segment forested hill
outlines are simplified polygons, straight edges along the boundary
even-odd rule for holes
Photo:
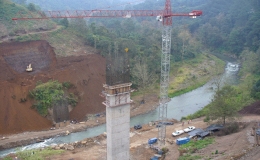
[[[0,41],[5,38],[10,37],[16,36],[20,34],[25,34],[29,32],[38,31],[40,27],[43,30],[49,30],[55,28],[56,25],[57,24],[50,20],[42,21],[19,21],[19,23],[12,21],[13,17],[17,16],[18,12],[27,13],[31,12],[32,15],[35,14],[36,8],[35,6],[31,4],[25,5],[21,5],[14,3],[10,0],[0,0]]]
[[[224,52],[230,52],[238,57],[245,47],[249,47],[251,51],[257,51],[260,41],[259,42],[260,36],[260,16],[259,12],[260,4],[260,0],[171,0],[173,12],[188,12],[192,10],[203,10],[203,16],[196,21],[191,21],[184,18],[174,18],[174,27],[181,25],[185,25],[194,36],[207,48]],[[14,2],[25,3],[34,3],[39,6],[44,10],[70,10],[93,9],[103,8],[108,9],[163,9],[166,0],[142,0],[138,1],[130,0],[104,0],[100,1],[90,0],[73,0],[75,1],[67,0],[13,0]],[[136,3],[125,3],[127,2],[138,2]],[[124,3],[127,5],[119,5]]]
[[[259,10],[260,6],[260,1],[258,0],[208,0],[205,4],[201,6],[204,14],[202,18],[195,24],[189,26],[190,30],[192,30],[193,26],[199,26],[197,38],[207,47],[221,51],[227,51],[239,56],[245,47],[246,47],[253,51],[257,51],[259,47],[260,41],[260,14]]]

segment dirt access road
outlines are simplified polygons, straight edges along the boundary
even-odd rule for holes
[[[19,33],[13,36],[8,36],[10,35],[4,36],[4,38],[0,39],[0,43],[12,41],[21,36],[29,35],[40,34],[53,32],[58,30],[62,28],[62,26],[60,25],[55,25],[55,28],[48,30],[42,29],[44,28],[35,29],[35,31],[30,31],[30,32],[23,30]]]

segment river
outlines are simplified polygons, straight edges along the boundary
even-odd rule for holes
[[[201,87],[189,92],[179,96],[172,98],[168,105],[167,114],[167,118],[171,119],[173,118],[179,120],[184,116],[192,114],[201,109],[210,103],[213,97],[215,85],[213,80],[207,83]],[[90,128],[85,131],[74,133],[69,134],[71,135],[65,136],[59,136],[49,139],[45,140],[44,142],[38,143],[33,144],[22,147],[20,147],[20,150],[32,149],[37,148],[49,146],[53,144],[70,143],[99,135],[106,131],[106,125],[102,123],[102,125]],[[239,65],[234,62],[227,62],[225,69],[225,71],[222,76],[222,82],[225,82],[225,84],[237,84],[238,80],[237,73],[239,69]],[[151,121],[155,121],[158,120],[158,109],[150,112],[142,115],[136,116],[131,118],[130,123],[131,128],[136,124],[146,124]],[[0,158],[6,155],[16,151],[18,148],[13,148],[1,151],[0,152]]]

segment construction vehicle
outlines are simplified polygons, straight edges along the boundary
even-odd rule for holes
[[[31,72],[32,70],[31,64],[29,64],[29,67],[28,65],[26,70],[27,72]]]

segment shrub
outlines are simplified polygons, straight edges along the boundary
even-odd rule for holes
[[[30,97],[34,98],[36,102],[34,104],[31,108],[36,108],[39,113],[44,116],[46,116],[48,112],[48,108],[51,108],[56,102],[63,101],[68,101],[69,104],[73,106],[76,106],[78,102],[78,98],[72,93],[68,94],[70,95],[66,97],[65,94],[66,89],[73,85],[72,84],[68,82],[65,82],[62,84],[57,81],[52,81],[52,80],[45,83],[43,83],[40,81],[37,82],[37,84],[36,88],[29,92],[30,96]]]
[[[210,117],[207,115],[204,119],[203,121],[205,122],[209,122],[210,121]]]
[[[224,128],[222,129],[222,133],[225,135],[227,135],[238,132],[239,131],[239,127],[238,123],[234,122],[235,123],[226,124]]]
[[[64,88],[68,89],[72,87],[73,85],[69,82],[63,82],[62,85]]]
[[[162,147],[163,154],[165,154],[170,150],[168,148],[164,147],[163,149]]]
[[[69,104],[75,107],[76,106],[78,102],[78,98],[72,93],[71,92],[67,98],[68,102],[68,104]]]

